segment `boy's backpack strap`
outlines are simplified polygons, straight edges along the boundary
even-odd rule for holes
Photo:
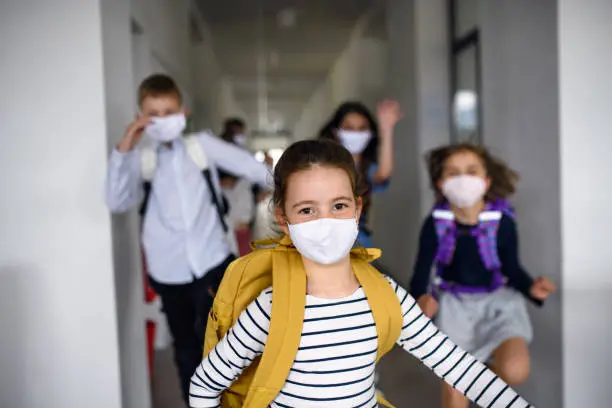
[[[202,146],[195,135],[188,135],[183,138],[183,142],[185,146],[186,150],[188,154],[191,159],[201,171],[203,171],[209,168],[209,164],[208,159],[206,155]]]
[[[227,233],[229,229],[228,224],[225,217],[228,212],[228,207],[224,205],[223,197],[220,192],[217,191],[212,180],[208,159],[202,146],[195,135],[188,135],[183,138],[183,140],[186,150],[191,159],[201,171],[207,184],[209,190],[212,197],[212,201],[217,211],[223,230]]]
[[[298,252],[293,248],[280,244],[272,251],[273,277],[273,286],[271,319],[268,337],[260,362],[243,405],[246,408],[265,408],[274,400],[285,384],[299,347],[302,331],[305,307],[306,281],[306,276],[302,260]]]

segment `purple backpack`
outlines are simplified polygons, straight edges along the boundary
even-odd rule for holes
[[[491,286],[487,287],[479,287],[465,286],[442,280],[443,267],[451,264],[456,244],[457,232],[454,216],[448,203],[442,203],[434,207],[432,214],[438,240],[438,249],[435,259],[436,271],[433,288],[434,296],[441,291],[457,294],[462,293],[490,293],[506,285],[506,280],[501,271],[501,262],[499,258],[497,244],[497,237],[500,221],[504,213],[514,218],[514,213],[507,199],[487,203],[484,211],[480,213],[478,226],[472,230],[471,234],[477,238],[480,255],[485,268],[493,274]]]

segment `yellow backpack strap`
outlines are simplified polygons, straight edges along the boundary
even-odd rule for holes
[[[388,408],[395,408],[395,406],[394,406],[379,393],[377,393],[377,399],[379,404]]]
[[[263,240],[258,240],[250,242],[250,249],[255,250],[272,246],[274,246],[278,245],[279,241],[278,239],[261,239]]]
[[[373,267],[369,264],[370,258],[366,260],[360,257],[353,257],[352,264],[356,276],[362,286],[367,298],[372,311],[377,331],[378,343],[377,362],[388,352],[393,348],[400,336],[403,323],[401,305],[394,290],[387,279]],[[395,408],[379,394],[378,399],[379,404],[391,408]],[[370,254],[368,249],[368,255],[380,255],[378,254]]]
[[[354,259],[352,263],[355,274],[363,288],[372,311],[376,326],[378,338],[378,348],[377,361],[393,348],[400,336],[403,323],[402,316],[401,305],[394,290],[387,279],[379,272],[365,261],[361,259]]]
[[[302,260],[296,250],[280,244],[272,253],[273,269],[273,286],[271,318],[267,341],[258,367],[244,402],[243,408],[266,408],[271,403],[281,390],[289,374],[299,347],[303,325],[306,293],[306,276]]]

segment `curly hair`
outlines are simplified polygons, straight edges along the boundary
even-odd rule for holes
[[[445,165],[448,159],[455,154],[465,152],[472,152],[480,158],[487,173],[491,180],[491,186],[485,197],[485,201],[493,201],[507,198],[516,192],[516,185],[519,179],[518,173],[509,167],[505,162],[491,154],[485,147],[468,143],[462,143],[453,145],[443,146],[432,150],[426,156],[426,161],[430,179],[431,186],[436,194],[436,199],[438,202],[444,200],[443,194],[438,187],[438,183],[442,179]]]

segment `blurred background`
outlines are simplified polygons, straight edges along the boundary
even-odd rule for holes
[[[146,290],[138,238],[140,226],[136,212],[110,217],[102,199],[107,157],[138,110],[135,91],[141,80],[153,73],[169,73],[179,84],[190,112],[189,129],[222,132],[224,119],[236,116],[246,123],[246,146],[258,160],[275,163],[290,142],[313,137],[341,102],[358,99],[373,109],[381,98],[398,99],[406,116],[396,127],[394,183],[374,201],[371,224],[376,226],[375,245],[381,247],[393,276],[405,285],[410,279],[421,223],[433,201],[422,156],[429,149],[452,141],[484,143],[518,170],[522,177],[514,202],[519,213],[522,260],[534,275],[548,275],[562,288],[542,309],[530,308],[534,329],[531,378],[519,391],[538,408],[610,407],[612,325],[607,314],[612,306],[612,272],[608,232],[612,224],[612,180],[608,176],[612,96],[612,0],[154,0],[0,0],[0,134],[2,138],[0,189],[0,408],[79,407],[171,408],[182,407],[167,334],[156,297]],[[399,407],[439,407],[439,381],[400,350],[382,362],[380,389]]]

